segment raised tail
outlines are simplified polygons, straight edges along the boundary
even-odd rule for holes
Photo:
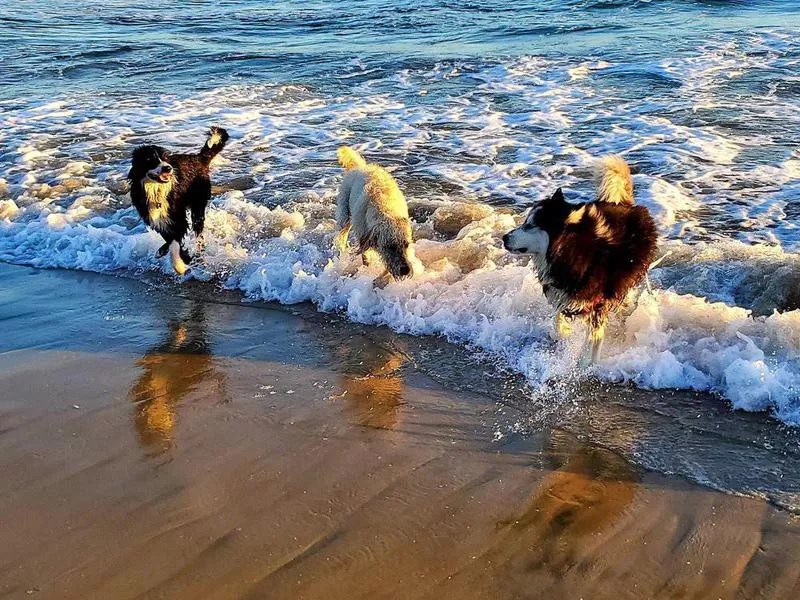
[[[610,154],[599,159],[596,166],[597,192],[597,201],[625,205],[634,205],[633,184],[629,167],[623,158],[617,155]]]
[[[208,138],[205,144],[200,151],[200,155],[206,162],[210,162],[218,154],[223,150],[229,138],[228,132],[223,128],[216,126],[212,126],[208,133]]]
[[[366,167],[367,164],[363,157],[353,148],[346,146],[342,146],[337,151],[337,156],[339,164],[346,170],[357,169]]]

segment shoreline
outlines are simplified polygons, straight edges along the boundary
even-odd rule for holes
[[[8,335],[0,357],[0,508],[4,515],[0,536],[9,542],[0,552],[0,596],[57,598],[160,597],[257,598],[452,597],[475,598],[572,597],[758,596],[789,597],[800,572],[792,557],[800,550],[800,520],[760,499],[726,494],[632,465],[621,455],[586,440],[585,432],[548,428],[495,441],[498,424],[522,419],[518,409],[470,389],[453,390],[429,377],[419,363],[444,364],[464,350],[444,344],[438,359],[435,344],[292,307],[212,303],[126,279],[90,274],[44,271],[0,264],[5,283],[2,314]]]

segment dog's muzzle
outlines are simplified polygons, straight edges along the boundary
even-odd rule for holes
[[[511,252],[520,253],[527,253],[528,249],[526,248],[518,248],[510,246],[510,233],[506,233],[502,238],[504,247],[507,251]]]
[[[171,179],[173,171],[173,166],[163,163],[156,168],[147,172],[147,177],[151,180],[160,183],[168,183]]]

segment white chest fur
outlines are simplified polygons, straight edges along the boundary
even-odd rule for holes
[[[172,187],[172,183],[158,183],[148,180],[144,180],[143,187],[147,203],[148,215],[151,227],[157,231],[166,231],[171,227],[172,223],[169,213],[168,197]]]

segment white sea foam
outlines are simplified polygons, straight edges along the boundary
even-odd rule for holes
[[[612,322],[602,361],[593,370],[600,377],[651,388],[683,388],[718,392],[739,409],[769,410],[786,423],[800,423],[800,298],[800,266],[790,252],[798,237],[786,209],[797,196],[797,156],[762,133],[725,131],[668,117],[668,107],[644,100],[621,101],[605,94],[606,78],[620,77],[630,65],[522,58],[478,65],[446,63],[358,83],[346,94],[327,95],[305,86],[236,86],[183,97],[152,98],[152,103],[108,97],[76,97],[45,104],[9,108],[0,115],[0,145],[9,150],[0,157],[0,261],[106,272],[171,271],[166,259],[154,259],[160,236],[146,230],[129,204],[124,181],[130,149],[148,139],[182,151],[201,147],[205,128],[213,122],[227,126],[234,137],[216,165],[215,183],[237,177],[249,180],[245,190],[217,194],[207,216],[204,253],[193,266],[194,277],[216,277],[251,298],[289,303],[311,301],[325,311],[341,311],[357,322],[384,324],[405,333],[439,335],[483,349],[536,384],[575,372],[581,337],[558,343],[551,340],[552,313],[526,260],[506,254],[499,240],[526,205],[562,184],[571,199],[589,199],[591,156],[610,151],[624,152],[639,169],[635,177],[637,200],[651,209],[672,255],[651,274],[656,288]],[[391,167],[413,205],[417,254],[425,271],[413,279],[375,290],[371,280],[379,273],[332,254],[334,195],[340,172],[334,161],[334,149],[345,140]],[[685,103],[698,113],[720,100],[700,84],[721,76],[734,48],[653,69],[654,77],[680,77],[686,87],[673,92],[671,110]],[[794,121],[785,99],[774,98],[762,109]],[[775,163],[753,165],[749,156],[773,145]],[[484,204],[495,199],[516,205],[511,211]],[[758,67],[739,60],[739,70]]]

